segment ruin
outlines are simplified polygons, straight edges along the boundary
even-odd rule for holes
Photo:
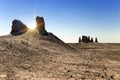
[[[81,42],[86,43],[93,43],[94,41],[92,37],[83,35],[82,38],[82,40],[80,36],[78,42],[81,43]],[[95,42],[98,43],[97,37],[96,39],[95,37]]]

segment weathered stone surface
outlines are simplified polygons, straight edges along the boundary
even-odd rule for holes
[[[46,30],[45,29],[45,22],[43,17],[36,16],[38,17],[36,17],[36,21],[37,25],[36,28],[39,32],[40,35],[47,36],[48,34]]]
[[[17,19],[13,20],[12,25],[12,29],[10,33],[13,35],[19,35],[25,33],[27,30],[28,32],[28,29],[26,25],[24,24],[19,20],[15,20]]]

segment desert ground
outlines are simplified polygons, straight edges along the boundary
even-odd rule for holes
[[[65,43],[51,33],[50,32],[48,36],[40,36],[37,31],[33,30],[35,31],[30,30],[24,34],[17,36],[8,35],[0,37],[0,80],[120,80],[120,44],[114,43]]]

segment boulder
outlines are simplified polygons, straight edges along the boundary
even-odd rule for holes
[[[48,33],[45,29],[45,25],[44,18],[42,17],[37,16],[36,19],[36,24],[37,24],[36,28],[39,32],[39,34],[44,36],[48,36]]]
[[[13,20],[12,25],[12,29],[10,33],[13,35],[19,35],[24,33],[28,31],[28,27],[19,20],[15,20],[17,19]]]

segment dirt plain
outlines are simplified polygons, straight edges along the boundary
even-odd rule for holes
[[[0,37],[0,80],[120,80],[120,44],[114,43],[65,43],[51,33],[46,37],[47,36],[42,36],[38,35],[38,32],[34,30],[35,31],[29,31],[26,33],[22,35],[16,36],[9,35],[3,36]]]

